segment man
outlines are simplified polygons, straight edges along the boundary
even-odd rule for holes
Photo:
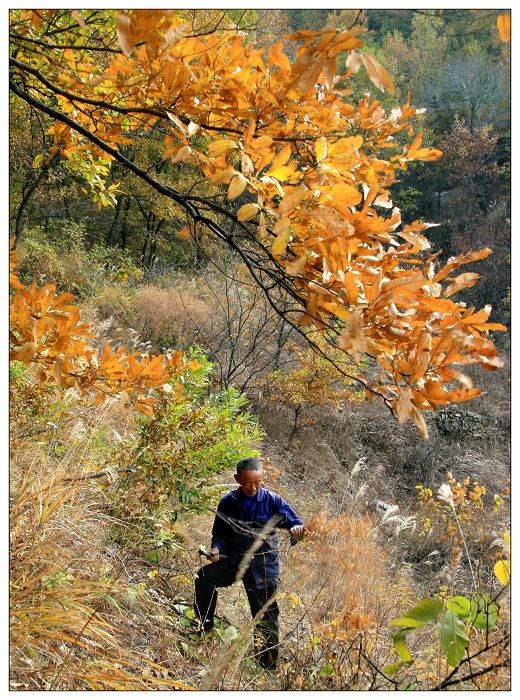
[[[280,573],[279,540],[275,528],[289,529],[292,543],[303,537],[304,527],[302,521],[291,507],[277,494],[262,487],[263,469],[260,460],[253,458],[239,460],[234,478],[239,485],[237,489],[226,494],[220,501],[213,526],[211,548],[209,555],[210,563],[199,570],[195,583],[195,612],[203,630],[208,631],[213,628],[217,594],[216,588],[229,586],[241,578],[244,584],[253,618],[263,608],[255,628],[255,646],[259,648],[258,662],[265,668],[275,668],[277,659],[279,638],[278,623],[279,610],[275,598]]]

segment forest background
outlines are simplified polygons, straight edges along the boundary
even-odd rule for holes
[[[425,235],[440,266],[470,250],[493,249],[454,284],[467,308],[492,306],[490,332],[500,358],[492,373],[473,365],[460,381],[463,390],[484,389],[469,405],[447,401],[419,417],[402,404],[368,401],[356,377],[376,375],[363,350],[348,344],[350,369],[341,371],[340,351],[311,334],[312,348],[290,322],[276,312],[231,245],[189,226],[181,206],[168,201],[119,164],[85,156],[81,148],[59,149],[52,119],[12,93],[10,100],[10,237],[13,242],[14,354],[10,366],[11,689],[400,689],[453,688],[506,689],[509,683],[510,273],[510,48],[500,10],[291,10],[180,11],[179,15],[194,35],[209,26],[217,37],[236,29],[244,41],[268,50],[278,40],[290,63],[297,61],[296,42],[282,37],[305,30],[358,31],[366,60],[349,82],[345,102],[356,104],[369,92],[388,114],[412,95],[414,137],[421,131],[425,162],[409,161],[391,188],[391,202],[415,237],[414,222],[434,222]],[[215,504],[230,485],[230,473],[239,457],[260,453],[265,459],[267,482],[303,515],[310,531],[302,546],[283,548],[281,665],[275,674],[261,672],[254,662],[247,612],[239,587],[223,596],[216,635],[200,644],[182,634],[193,616],[191,596],[199,542],[207,545]],[[24,336],[20,300],[31,287],[55,299],[57,312],[74,317],[73,334],[89,323],[91,348],[123,346],[144,364],[125,383],[109,383],[113,357],[106,357],[105,400],[100,401],[99,377],[68,386],[67,356],[50,366]],[[231,198],[224,187],[218,196],[178,143],[165,158],[161,148],[165,134],[152,131],[150,137],[120,142],[121,152],[164,182],[249,216],[257,205],[244,188]],[[10,17],[14,62],[39,37],[36,19],[21,11]],[[114,11],[106,24],[114,51],[128,53],[126,46]],[[151,389],[162,371],[146,357],[168,357],[170,375],[159,393]],[[91,352],[79,342],[69,355]],[[81,27],[89,10],[71,17]]]

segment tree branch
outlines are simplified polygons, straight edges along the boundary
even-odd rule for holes
[[[334,366],[340,374],[356,381],[368,391],[382,399],[386,406],[391,409],[390,401],[380,392],[371,387],[357,375],[349,374],[343,369],[308,337],[304,330],[294,322],[287,312],[279,307],[270,293],[270,289],[260,275],[265,274],[274,284],[275,288],[283,290],[297,302],[300,313],[307,312],[305,300],[288,280],[283,268],[270,252],[258,240],[254,239],[244,223],[239,221],[237,216],[209,200],[196,197],[187,197],[177,190],[158,181],[107,143],[71,118],[32,96],[18,85],[11,75],[9,81],[11,90],[18,96],[36,109],[65,124],[94,144],[158,192],[174,201],[184,208],[193,221],[202,223],[219,239],[227,243],[240,257],[246,265],[253,279],[264,292],[269,303],[275,311],[280,316],[303,337],[307,340],[311,347]],[[244,239],[256,246],[257,251],[247,250],[236,241],[234,236],[209,217],[202,214],[195,203],[201,203],[211,211],[223,215],[245,233]],[[265,267],[259,253],[266,257],[272,268]],[[330,331],[335,332],[334,327],[324,324]]]

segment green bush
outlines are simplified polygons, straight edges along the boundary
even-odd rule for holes
[[[71,220],[57,220],[45,228],[39,226],[26,230],[20,245],[21,259],[19,269],[20,278],[25,285],[34,280],[40,285],[54,283],[59,291],[71,291],[78,299],[84,299],[92,296],[105,285],[117,282],[127,284],[141,280],[142,272],[133,264],[130,254],[126,251],[98,244],[88,246],[86,229],[83,225]]]
[[[160,514],[168,513],[170,521],[175,520],[179,511],[202,512],[212,495],[207,487],[211,485],[214,475],[235,468],[238,459],[259,455],[258,446],[263,436],[254,417],[244,410],[246,399],[232,387],[212,394],[210,387],[212,365],[205,358],[200,350],[191,348],[188,353],[189,362],[181,380],[181,385],[172,386],[172,391],[158,401],[152,417],[143,416],[138,419],[138,439],[132,452],[124,458],[133,470],[128,478],[121,480],[114,495],[119,515],[136,515],[140,519],[151,517],[151,522]]]

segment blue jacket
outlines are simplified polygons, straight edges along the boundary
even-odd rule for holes
[[[226,494],[219,503],[212,532],[212,547],[217,547],[220,553],[226,555],[232,564],[238,568],[243,556],[251,547],[257,534],[265,525],[271,517],[277,515],[280,519],[276,527],[288,529],[303,523],[292,508],[276,493],[261,487],[248,508],[245,502],[246,498],[239,488]],[[278,533],[274,530],[256,552],[250,564],[250,568],[258,588],[276,585],[279,580],[280,566]]]

